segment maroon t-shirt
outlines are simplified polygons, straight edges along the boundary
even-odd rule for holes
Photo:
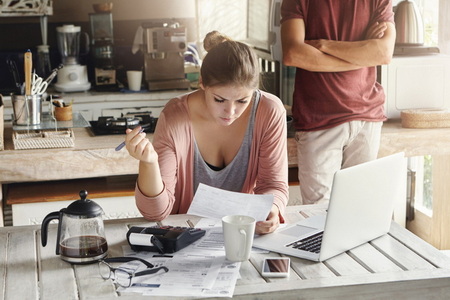
[[[300,68],[296,69],[295,85],[292,108],[296,129],[307,131],[325,129],[353,120],[382,121],[386,119],[383,106],[385,97],[383,89],[376,79],[376,67],[365,67],[357,70],[342,72],[311,72]],[[323,39],[345,41],[358,41],[364,39],[369,26],[375,22],[394,21],[392,6],[392,0],[283,0],[281,11],[282,17],[281,22],[294,18],[303,19],[305,24],[305,40]]]

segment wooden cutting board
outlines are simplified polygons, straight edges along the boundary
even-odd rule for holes
[[[450,110],[428,109],[416,109],[414,110],[405,110],[401,112],[401,119],[402,127],[407,128],[441,128],[450,127]]]

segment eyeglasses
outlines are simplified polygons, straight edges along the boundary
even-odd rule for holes
[[[164,266],[154,268],[154,265],[142,259],[134,257],[115,257],[113,258],[109,258],[99,261],[99,273],[103,279],[111,279],[121,287],[131,287],[132,279],[135,277],[151,274],[155,274],[161,270],[163,270],[168,273],[169,269]],[[138,272],[134,270],[128,270],[124,268],[115,268],[110,265],[110,263],[120,263],[128,262],[132,261],[138,261],[144,264],[148,269]]]

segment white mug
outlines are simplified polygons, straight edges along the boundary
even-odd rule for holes
[[[127,77],[129,90],[134,91],[139,91],[141,90],[142,72],[143,71],[127,71]]]
[[[245,261],[249,259],[253,242],[256,221],[253,217],[240,215],[230,215],[222,218],[222,222],[226,257],[229,261],[238,262]]]

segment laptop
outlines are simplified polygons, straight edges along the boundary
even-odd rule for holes
[[[406,160],[403,152],[392,155],[337,171],[334,177],[327,215],[313,216],[288,226],[280,228],[271,234],[256,236],[252,246],[259,248],[314,261],[323,261],[342,253],[385,234],[389,231],[396,201],[401,201],[406,194]],[[319,240],[319,245],[308,241],[310,239]]]

